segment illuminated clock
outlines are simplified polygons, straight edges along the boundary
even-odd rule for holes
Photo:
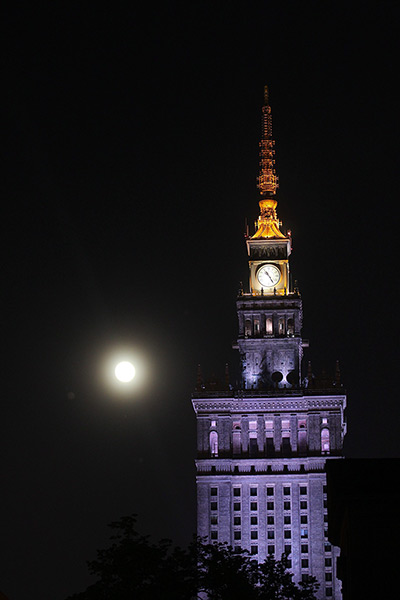
[[[257,272],[257,278],[262,287],[273,287],[279,282],[281,277],[281,273],[278,267],[273,264],[265,264],[261,266]]]

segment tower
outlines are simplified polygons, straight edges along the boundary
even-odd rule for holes
[[[307,373],[302,373],[303,348],[308,345],[302,338],[302,302],[297,286],[293,286],[290,274],[291,235],[282,231],[282,225],[278,219],[276,193],[279,185],[274,166],[274,145],[268,91],[265,87],[260,150],[260,175],[258,179],[260,213],[254,234],[246,239],[249,264],[249,291],[240,290],[237,300],[238,328],[237,348],[240,356],[241,382],[238,389],[231,390],[225,385],[221,390],[204,386],[199,378],[192,402],[197,421],[197,497],[198,535],[247,549],[261,562],[269,553],[278,558],[286,552],[296,582],[314,575],[320,583],[318,598],[341,598],[340,582],[336,577],[336,560],[339,550],[328,543],[327,532],[326,461],[341,458],[346,427],[344,413],[347,398],[341,385],[338,364],[333,377],[313,378],[310,363]]]

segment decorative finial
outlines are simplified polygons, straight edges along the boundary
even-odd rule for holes
[[[198,364],[197,367],[197,373],[196,390],[200,391],[204,386],[203,385],[203,380],[202,369],[200,364]]]
[[[341,386],[341,378],[340,369],[339,360],[336,361],[335,374],[335,385],[339,387]]]
[[[227,362],[225,365],[225,387],[227,390],[230,389],[230,381],[229,366]]]
[[[275,152],[273,148],[275,143],[272,137],[272,123],[271,108],[269,104],[269,97],[268,86],[264,86],[264,104],[262,108],[262,136],[260,144],[260,175],[258,178],[258,187],[263,198],[269,198],[275,195],[278,187],[278,179],[274,167],[275,162],[274,158]]]

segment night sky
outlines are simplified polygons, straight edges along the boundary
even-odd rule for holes
[[[292,272],[302,292],[304,315],[303,336],[311,341],[306,357],[317,374],[323,368],[333,373],[337,358],[348,395],[346,455],[350,457],[400,456],[398,380],[399,369],[398,250],[398,142],[399,4],[395,2],[171,2],[134,8],[132,3],[50,3],[46,9],[18,4],[3,17],[7,43],[2,59],[3,139],[2,216],[3,266],[1,443],[0,588],[11,600],[62,600],[92,582],[85,565],[108,540],[108,523],[135,511],[141,532],[187,544],[195,530],[195,420],[190,401],[199,362],[206,376],[222,377],[228,361],[233,384],[238,375],[237,354],[230,348],[237,332],[235,302],[240,280],[247,282],[247,257],[244,240],[245,218],[251,225],[259,214],[256,183],[264,84],[269,84],[279,180],[278,216],[293,233]],[[136,358],[142,377],[127,395],[112,387],[104,376],[113,357],[124,351]]]

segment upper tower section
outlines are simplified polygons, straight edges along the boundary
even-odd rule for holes
[[[291,252],[291,240],[290,235],[283,233],[280,228],[282,224],[278,218],[276,209],[277,203],[275,197],[278,186],[278,179],[274,167],[275,143],[272,137],[272,117],[269,102],[268,86],[264,87],[264,104],[262,108],[262,135],[260,145],[260,174],[258,178],[258,186],[261,197],[259,202],[260,214],[256,223],[256,231],[253,236],[247,239],[247,248],[249,256],[250,278],[250,294],[255,295],[286,295],[290,292],[289,273],[289,264],[288,260]]]

